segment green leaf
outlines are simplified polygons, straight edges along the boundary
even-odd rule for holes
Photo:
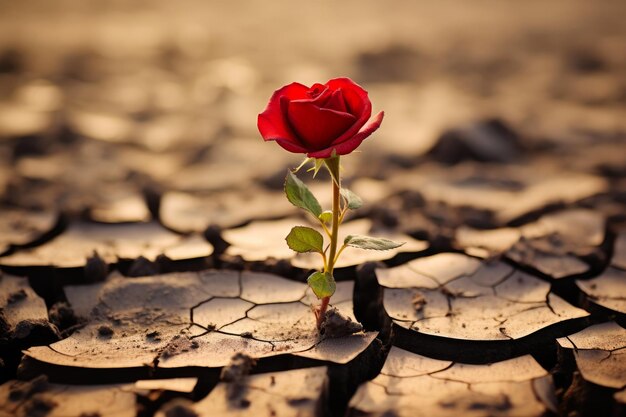
[[[323,236],[317,231],[309,227],[299,226],[294,226],[286,238],[288,246],[293,250],[300,253],[313,252],[323,252]]]
[[[333,275],[329,273],[316,272],[307,278],[308,284],[319,299],[332,296],[336,289],[336,284]]]
[[[345,245],[363,249],[374,250],[388,250],[396,248],[402,246],[405,242],[401,243],[395,242],[391,240],[383,238],[376,238],[367,236],[357,235],[348,235],[344,240]]]
[[[362,199],[353,192],[348,189],[342,188],[340,192],[342,196],[346,201],[348,209],[352,209],[352,210],[360,208],[363,204],[363,203]]]
[[[332,216],[333,216],[332,212],[333,211],[327,210],[323,212],[317,217],[323,222],[326,223],[330,223],[332,220]]]
[[[317,217],[321,214],[322,210],[318,201],[305,184],[300,180],[290,171],[288,171],[285,182],[284,190],[288,200],[294,205],[304,209]]]

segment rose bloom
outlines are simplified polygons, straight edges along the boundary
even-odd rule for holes
[[[328,81],[325,85],[317,83],[310,87],[297,83],[287,85],[274,92],[266,108],[258,117],[258,127],[264,141],[275,141],[287,151],[295,153],[304,153],[313,158],[328,158],[335,155],[345,155],[356,149],[360,143],[378,129],[383,120],[384,112],[380,112],[370,120],[372,105],[365,90],[348,78],[337,78]]]

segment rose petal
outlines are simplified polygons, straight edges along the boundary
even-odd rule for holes
[[[306,103],[310,103],[315,105],[320,108],[324,108],[352,114],[349,112],[341,89],[333,91],[326,86],[316,84],[316,86],[320,86],[325,89],[314,98],[293,100],[290,102]],[[311,91],[310,89],[308,95]]]
[[[313,158],[327,158],[331,157],[334,151],[336,155],[344,155],[350,153],[355,149],[368,137],[379,128],[384,117],[384,112],[382,111],[375,116],[353,137],[341,143],[334,144],[325,149],[314,152],[309,152],[306,156]]]
[[[298,146],[302,145],[297,137],[294,133],[285,117],[286,113],[286,109],[288,101],[302,99],[307,97],[308,87],[298,83],[292,83],[275,91],[270,99],[266,108],[263,112],[258,115],[257,126],[262,136],[265,141],[280,140],[290,142]]]
[[[328,87],[319,83],[314,83],[309,89],[307,93],[308,96],[314,99],[324,92],[324,91],[328,89]]]
[[[357,119],[353,125],[331,143],[338,144],[354,137],[370,118],[372,108],[371,103],[368,97],[368,93],[361,87],[348,78],[339,78],[328,81],[326,85],[331,89],[341,89],[346,104],[348,108],[348,112],[354,115]]]
[[[308,150],[323,149],[332,143],[355,123],[356,117],[348,113],[318,107],[311,102],[297,101],[293,101],[288,104],[287,117],[294,131],[303,144]]]
[[[274,92],[266,108],[258,117],[258,128],[265,141],[275,140],[282,148],[295,153],[304,153],[316,149],[323,149],[309,153],[309,156],[328,157],[334,152],[339,155],[349,153],[361,144],[360,143],[379,127],[383,116],[382,112],[368,123],[371,113],[371,103],[365,90],[348,78],[337,78],[328,81],[325,85],[315,84],[310,88],[298,83],[292,83]]]
[[[346,104],[348,107],[348,112],[358,117],[360,115],[365,111],[367,111],[366,104],[370,103],[367,91],[365,90],[359,85],[355,83],[349,78],[338,78],[327,81],[326,85],[332,90],[342,90]],[[366,120],[372,115],[370,113]],[[370,111],[371,111],[371,103],[370,105]]]
[[[297,145],[287,140],[280,139],[276,139],[276,143],[286,150],[293,153],[306,153],[307,149],[299,145]]]
[[[326,106],[326,102],[331,98],[332,94],[331,90],[327,86],[320,85],[324,90],[313,98],[309,97],[311,90],[307,91],[307,98],[303,99],[291,100],[291,102],[307,103],[311,103],[321,108]],[[315,84],[318,85],[320,84]]]
[[[349,112],[341,89],[333,91],[330,97],[324,105],[324,107],[330,109],[342,112]]]

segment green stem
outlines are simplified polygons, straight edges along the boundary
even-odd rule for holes
[[[339,229],[341,209],[340,204],[340,186],[339,163],[339,157],[333,157],[325,160],[326,164],[331,175],[332,191],[332,229],[330,235],[330,247],[328,259],[328,263],[325,268],[325,273],[333,274],[337,252],[338,229]],[[317,321],[318,329],[321,325],[323,320],[329,303],[330,297],[324,297],[321,301],[320,307],[317,313]]]
[[[333,191],[332,214],[332,226],[330,247],[329,256],[329,266],[326,272],[332,274],[334,269],[335,257],[337,252],[337,248],[338,232],[340,220],[340,185],[338,184],[339,180],[335,181],[333,179],[332,184]]]

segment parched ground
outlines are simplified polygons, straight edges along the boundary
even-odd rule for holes
[[[67,1],[2,2],[0,13],[0,416],[508,416],[626,416],[626,53],[626,7],[622,1],[478,2],[249,1],[113,2]],[[332,303],[357,332],[348,336],[330,326],[322,335],[314,330],[313,296],[304,281],[319,259],[292,253],[283,241],[291,226],[308,222],[282,195],[284,173],[302,159],[260,139],[255,121],[274,89],[295,80],[307,84],[347,75],[368,89],[375,111],[386,110],[384,125],[353,154],[342,159],[346,184],[366,202],[344,224],[345,233],[385,235],[407,243],[396,250],[376,253],[347,249],[336,273],[339,283]],[[330,202],[327,176],[305,179],[325,206]]]

